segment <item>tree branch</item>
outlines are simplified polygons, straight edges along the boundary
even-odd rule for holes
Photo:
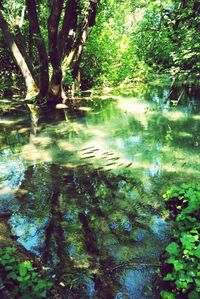
[[[40,66],[40,94],[42,97],[45,96],[48,90],[49,79],[48,66],[48,58],[46,49],[44,41],[42,36],[41,33],[39,25],[36,4],[35,0],[26,0],[26,2],[28,13],[28,17],[31,29],[33,36],[33,41],[35,44],[37,48],[39,56]]]
[[[71,44],[70,41],[72,41],[74,36],[74,34],[77,28],[77,0],[69,0],[67,3],[65,10],[65,13],[61,30],[59,33],[59,49],[61,60],[66,50],[68,53],[72,45],[69,44]],[[68,46],[68,50],[66,49],[66,45]]]
[[[98,7],[100,0],[90,0],[90,5],[88,10],[87,17],[85,17],[81,25],[79,23],[76,27],[76,31],[74,35],[73,43],[70,44],[70,50],[68,45],[65,46],[65,52],[64,67],[66,67],[70,65],[72,68],[77,68],[75,67],[79,64],[82,53],[83,47],[90,33],[92,28],[95,24],[95,20]],[[66,38],[66,43],[69,39]]]

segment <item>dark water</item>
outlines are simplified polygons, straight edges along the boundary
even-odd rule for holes
[[[199,181],[200,175],[199,149],[200,145],[200,127],[199,104],[192,99],[186,99],[175,106],[167,100],[168,88],[152,88],[145,92],[138,90],[132,96],[120,97],[122,96],[77,99],[74,106],[70,104],[67,110],[43,111],[39,116],[38,111],[31,107],[32,115],[26,106],[16,110],[7,107],[0,119],[1,144],[0,163],[0,213],[10,211],[12,214],[9,220],[13,233],[22,245],[42,258],[52,275],[63,288],[63,298],[104,298],[127,299],[160,298],[157,289],[157,276],[156,272],[159,267],[159,257],[169,240],[170,230],[162,197],[163,193],[172,185],[183,182]]]

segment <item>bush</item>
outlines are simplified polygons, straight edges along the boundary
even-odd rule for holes
[[[199,240],[200,224],[200,185],[194,184],[183,184],[179,187],[175,187],[168,191],[164,196],[168,208],[170,209],[171,215],[174,220],[176,225],[176,229],[173,235],[173,241],[166,248],[166,252],[165,267],[167,268],[167,272],[163,279],[166,283],[166,290],[161,291],[161,297],[165,299],[182,298],[196,299],[200,297],[200,244]]]
[[[17,248],[13,247],[7,247],[0,249],[0,276],[2,277],[3,283],[6,289],[11,292],[12,296],[19,299],[43,298],[47,298],[47,292],[53,284],[40,276],[36,271],[30,261],[21,261],[17,256]]]

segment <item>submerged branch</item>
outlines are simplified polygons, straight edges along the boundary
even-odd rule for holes
[[[134,262],[124,263],[117,265],[113,267],[108,268],[104,269],[109,272],[115,271],[121,268],[136,267],[140,266],[143,267],[159,267],[162,265],[158,262],[152,263],[142,263],[138,261],[139,262]]]

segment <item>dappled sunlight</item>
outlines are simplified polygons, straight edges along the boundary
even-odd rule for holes
[[[30,128],[26,127],[22,128],[24,127],[20,128],[16,131],[20,134],[24,134],[22,133],[30,132]]]
[[[139,114],[146,113],[150,106],[149,104],[143,102],[139,102],[138,98],[131,98],[125,99],[127,98],[120,98],[122,99],[118,99],[118,107],[123,110],[127,112],[134,113],[141,113]]]
[[[58,140],[58,146],[65,150],[70,151],[75,151],[76,149],[75,145],[67,141],[62,140]]]
[[[12,119],[4,118],[0,118],[0,125],[9,125],[7,126],[11,125],[16,124],[22,121],[23,120],[18,118],[16,119]]]
[[[88,111],[86,112],[91,111],[92,111],[92,108],[88,107],[86,107],[82,106],[77,109],[79,110],[84,111]]]
[[[0,198],[6,198],[10,196],[16,192],[17,188],[11,188],[7,186],[3,187],[1,187],[0,192]]]
[[[52,139],[50,137],[44,136],[39,136],[39,137],[32,135],[31,142],[36,145],[39,145],[43,147],[46,147],[52,143]]]
[[[197,175],[197,179],[196,177],[197,181],[199,176],[200,178],[200,173],[199,175],[200,169],[200,163],[198,169],[194,169],[192,166],[188,166],[183,168],[183,166],[181,165],[173,165],[175,166],[168,164],[163,164],[162,167],[163,170],[167,172],[173,173],[177,175],[179,175],[180,174],[183,179],[184,177],[186,181],[189,175]]]
[[[200,119],[200,115],[192,115],[194,116],[190,116],[195,120],[198,120],[199,121]]]
[[[106,131],[106,127],[100,127],[102,126],[97,127],[93,126],[88,126],[86,129],[85,134],[96,136],[98,138],[103,138],[107,136],[108,135],[108,131]]]
[[[141,101],[137,98],[131,98],[125,99],[127,98],[122,98],[118,100],[118,108],[125,112],[126,113],[130,113],[134,115],[135,119],[136,119],[145,127],[143,128],[147,128],[148,124],[148,118],[155,114],[155,112],[152,108],[151,110],[152,105],[149,104]]]
[[[48,162],[52,161],[52,157],[50,153],[44,149],[39,149],[33,144],[32,143],[25,145],[22,149],[22,150],[21,154],[24,159],[29,161],[33,161],[33,162],[38,160],[39,161],[44,161]]]
[[[181,137],[186,137],[193,138],[193,137],[192,133],[184,132],[185,131],[181,132],[178,132],[178,135]]]
[[[185,113],[181,111],[172,111],[170,112],[166,112],[165,114],[165,118],[166,116],[169,120],[174,121],[179,121],[177,120],[185,118]]]

